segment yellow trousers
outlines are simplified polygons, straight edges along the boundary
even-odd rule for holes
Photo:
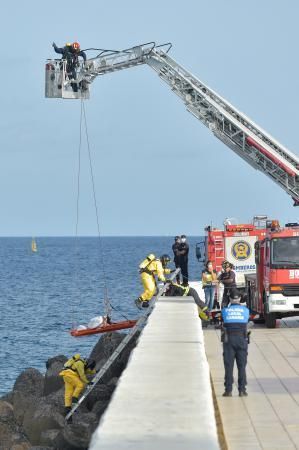
[[[80,395],[85,385],[74,371],[70,370],[63,370],[60,374],[63,378],[65,385],[65,407],[71,407],[72,403],[72,397],[79,398]]]
[[[144,292],[140,295],[140,298],[144,301],[149,301],[155,295],[156,289],[155,277],[144,272],[142,273],[141,274],[141,280],[144,288]]]

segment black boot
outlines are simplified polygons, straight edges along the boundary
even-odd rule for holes
[[[76,397],[72,397],[72,406],[73,406],[78,403],[78,398]]]
[[[65,418],[71,410],[73,408],[69,407],[65,407]],[[67,418],[67,423],[72,423],[72,418],[71,416],[68,420]]]

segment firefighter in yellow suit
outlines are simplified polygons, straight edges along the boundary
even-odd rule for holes
[[[156,258],[154,254],[150,254],[139,266],[139,272],[141,276],[141,280],[144,288],[144,292],[135,301],[136,306],[140,308],[144,307],[145,308],[149,306],[149,302],[156,292],[157,288],[155,276],[157,276],[158,280],[164,282],[166,281],[165,274],[171,273],[171,270],[166,266],[170,261],[170,257],[164,253],[160,258]]]
[[[78,402],[78,399],[82,391],[86,385],[90,383],[86,375],[91,375],[96,373],[95,368],[95,361],[91,360],[86,360],[82,359],[80,354],[76,354],[68,360],[64,365],[64,369],[58,374],[62,376],[65,384],[65,414],[67,415],[70,410],[74,404]]]

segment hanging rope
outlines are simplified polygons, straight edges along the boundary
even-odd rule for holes
[[[94,206],[95,209],[97,226],[98,236],[99,249],[101,260],[103,274],[104,288],[104,300],[105,314],[111,316],[111,307],[108,294],[107,278],[106,275],[105,264],[103,255],[103,251],[101,235],[100,226],[99,215],[97,201],[96,196],[94,176],[93,169],[93,164],[91,154],[89,137],[87,123],[85,107],[83,100],[82,99],[83,111],[83,115],[84,123],[88,154],[89,162],[90,173],[92,185]]]
[[[77,181],[77,186],[76,209],[76,216],[75,239],[75,278],[76,282],[80,287],[79,278],[79,254],[80,256],[79,247],[78,235],[79,217],[79,211],[80,189],[81,163],[81,159],[82,137],[82,129],[83,107],[83,100],[81,100],[80,115],[79,139],[78,152],[78,158]],[[72,328],[74,328],[76,324],[75,314],[74,309],[74,302],[72,302]],[[79,292],[79,311],[80,309],[80,299],[81,297]]]

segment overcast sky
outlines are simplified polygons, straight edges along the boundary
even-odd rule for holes
[[[150,41],[174,43],[170,55],[217,92],[250,117],[292,151],[298,155],[299,100],[298,81],[299,4],[297,0],[234,0],[194,1],[154,0],[149,2],[131,1],[40,2],[27,0],[5,2],[1,9],[1,91],[0,236],[73,235],[75,230],[77,155],[79,136],[80,101],[44,99],[44,63],[47,58],[56,57],[51,45],[54,40],[58,46],[77,39],[83,48],[93,47],[122,49]],[[267,177],[253,169],[213,136],[210,131],[185,110],[184,105],[147,65],[108,75],[95,80],[91,88],[91,98],[86,104],[92,149],[94,155],[96,186],[101,215],[101,227],[103,235],[174,235],[179,233],[201,235],[207,223],[221,224],[225,217],[236,217],[243,223],[256,214],[267,214],[285,221],[296,221],[299,217],[299,208],[293,208],[291,198]],[[86,155],[84,153],[79,231],[80,235],[96,235],[96,225]]]

